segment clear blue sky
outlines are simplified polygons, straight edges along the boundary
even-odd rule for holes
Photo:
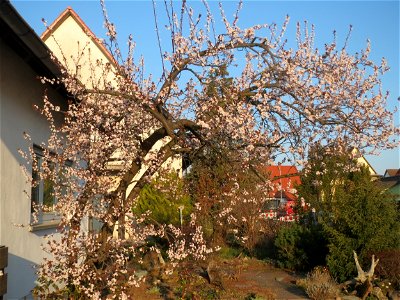
[[[365,47],[367,38],[371,40],[372,50],[371,59],[378,63],[382,57],[386,58],[391,69],[383,78],[383,90],[390,90],[388,106],[392,111],[400,102],[396,99],[400,96],[399,87],[400,82],[399,75],[399,1],[245,1],[240,16],[239,26],[244,27],[256,24],[276,22],[281,25],[286,15],[290,15],[290,23],[285,37],[290,41],[294,41],[296,23],[306,21],[316,26],[316,46],[320,48],[325,43],[331,41],[333,29],[337,31],[339,44],[346,37],[350,23],[353,27],[348,51],[356,52]],[[137,45],[136,50],[137,57],[142,54],[145,58],[147,71],[157,76],[160,72],[160,59],[156,41],[152,3],[151,1],[111,1],[106,2],[110,19],[116,24],[119,37],[119,44],[125,44],[128,34],[132,34]],[[26,1],[12,0],[13,5],[39,35],[45,30],[41,20],[43,18],[50,24],[66,7],[71,6],[98,37],[105,37],[105,31],[103,27],[103,20],[99,1]],[[388,168],[400,168],[400,152],[398,148],[390,151],[384,151],[378,156],[366,156],[373,167],[381,174]],[[233,16],[237,5],[237,1],[223,1],[223,5],[229,18]],[[162,25],[166,24],[163,12],[164,1],[156,1],[159,20]],[[210,0],[210,6],[214,9],[218,7],[218,2]],[[195,7],[201,7],[200,1],[190,2]],[[395,116],[396,125],[400,125],[399,114]],[[167,37],[163,36],[161,41],[167,43]],[[218,10],[214,16],[219,19]]]

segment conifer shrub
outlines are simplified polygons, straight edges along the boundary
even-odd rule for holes
[[[332,207],[332,216],[329,223],[324,223],[324,227],[329,237],[329,254],[327,258],[327,263],[330,270],[337,280],[342,281],[348,280],[356,275],[356,270],[352,254],[353,250],[357,252],[361,261],[366,261],[369,253],[373,253],[393,248],[399,248],[400,238],[400,227],[399,216],[393,198],[375,185],[366,169],[351,173],[343,185],[337,187],[337,198]],[[369,267],[370,259],[365,268]]]
[[[277,236],[275,240],[275,245],[277,253],[277,260],[280,267],[291,269],[300,269],[304,267],[307,263],[307,256],[301,244],[305,229],[304,227],[297,224],[289,224],[288,226],[281,229]]]
[[[275,240],[276,258],[280,267],[302,271],[307,271],[319,265],[324,265],[327,252],[326,244],[327,244],[322,227],[318,225],[307,225],[292,223],[281,229],[278,234]]]
[[[190,196],[186,193],[183,180],[176,173],[169,173],[155,179],[151,183],[146,185],[141,191],[133,209],[133,212],[137,214],[143,214],[148,213],[147,218],[147,222],[154,222],[160,224],[171,224],[175,226],[180,226],[180,211],[179,207],[183,207],[182,212],[183,223],[188,219],[193,208]]]
[[[330,147],[317,146],[311,151],[308,163],[304,169],[301,179],[302,184],[298,189],[300,197],[304,198],[316,211],[317,221],[322,227],[328,242],[329,252],[326,259],[330,272],[340,283],[356,276],[356,269],[353,257],[353,251],[357,251],[360,261],[366,263],[365,268],[369,268],[370,262],[368,253],[375,253],[388,249],[400,249],[400,216],[393,197],[381,188],[372,180],[368,168],[359,166],[356,160],[350,158],[348,150],[338,147],[341,145],[334,145]]]

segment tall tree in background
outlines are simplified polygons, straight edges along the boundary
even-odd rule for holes
[[[207,238],[215,246],[237,246],[249,253],[254,254],[258,243],[268,230],[268,220],[260,218],[260,214],[271,189],[270,185],[264,180],[269,177],[261,169],[247,168],[243,163],[240,153],[236,152],[228,152],[223,150],[217,151],[207,151],[200,157],[193,162],[192,169],[187,179],[189,183],[192,196],[201,212],[198,217]],[[263,163],[253,158],[252,163],[259,166]]]
[[[304,160],[309,144],[316,142],[327,144],[340,139],[346,145],[375,149],[393,147],[390,138],[400,130],[391,126],[393,114],[385,108],[387,96],[380,91],[380,76],[388,69],[384,62],[380,66],[369,60],[370,46],[356,54],[347,53],[346,46],[337,45],[335,38],[322,49],[314,49],[314,29],[297,25],[297,46],[289,49],[283,36],[290,18],[280,27],[274,24],[257,25],[244,29],[239,27],[239,13],[241,2],[232,21],[228,20],[221,6],[220,11],[225,31],[216,34],[214,25],[216,21],[207,3],[203,1],[205,14],[197,16],[185,1],[172,3],[165,11],[169,18],[170,46],[160,43],[163,73],[159,79],[146,78],[143,73],[144,63],[133,56],[134,41],[129,40],[130,47],[126,58],[117,44],[116,28],[104,12],[109,48],[118,66],[100,65],[94,67],[103,68],[102,77],[91,82],[90,86],[81,84],[78,73],[65,71],[57,81],[63,84],[72,98],[62,127],[55,126],[54,119],[59,110],[45,95],[42,113],[49,121],[52,134],[46,146],[49,151],[44,159],[60,165],[70,162],[62,179],[57,176],[57,172],[48,168],[39,169],[41,179],[51,178],[54,183],[54,193],[58,199],[57,208],[61,216],[61,238],[50,238],[48,245],[51,256],[39,269],[41,291],[45,296],[53,282],[62,288],[96,298],[108,295],[119,298],[125,297],[130,285],[139,283],[135,270],[128,264],[137,251],[137,246],[150,235],[165,235],[165,226],[156,227],[152,224],[139,224],[141,219],[131,214],[131,210],[139,192],[169,157],[182,154],[194,155],[206,147],[218,148],[223,146],[231,151],[238,151],[243,169],[249,167],[254,156],[269,164],[276,156],[283,155],[293,162]],[[167,252],[172,263],[187,258],[202,259],[209,251],[202,237],[202,229],[196,223],[193,212],[192,231],[187,237],[176,227],[168,224],[170,232],[175,232],[175,242]],[[101,232],[86,232],[82,230],[82,220],[88,216],[103,221]],[[118,168],[110,168],[110,160],[118,160]],[[221,87],[218,93],[210,92],[210,86]],[[118,224],[119,238],[111,237]],[[229,82],[220,70],[227,70],[230,75]],[[73,70],[81,70],[78,64]]]
[[[381,188],[372,180],[369,171],[366,167],[357,165],[357,161],[350,158],[347,153],[339,151],[340,147],[315,147],[311,155],[302,178],[302,184],[299,188],[299,194],[306,199],[315,208],[318,221],[322,226],[327,237],[329,253],[327,257],[327,265],[334,276],[340,281],[348,280],[356,274],[353,256],[353,251],[357,252],[362,260],[369,261],[367,255],[388,249],[398,249],[400,245],[400,217],[393,197]]]

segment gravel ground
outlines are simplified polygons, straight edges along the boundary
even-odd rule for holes
[[[215,285],[210,285],[204,277],[198,276],[196,284],[198,289],[208,290],[217,289],[219,298],[215,298],[210,295],[193,297],[193,299],[209,299],[238,300],[246,299],[283,300],[309,299],[305,293],[300,288],[295,285],[295,281],[301,277],[301,276],[285,270],[275,268],[268,264],[261,261],[249,259],[236,259],[232,260],[222,260],[217,262],[215,268],[220,275],[220,280],[221,284]],[[171,299],[179,299],[174,292],[176,289],[175,285],[177,280],[173,277],[168,279],[162,289],[150,285],[133,290],[131,295],[136,295],[131,299],[146,300]],[[164,289],[164,297],[160,296],[159,290]]]

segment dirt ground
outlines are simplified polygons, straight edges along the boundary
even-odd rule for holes
[[[236,292],[239,291],[246,295],[253,293],[257,296],[267,299],[278,299],[282,300],[297,299],[308,299],[307,295],[300,288],[295,285],[295,281],[301,277],[299,276],[287,271],[275,268],[268,264],[257,261],[249,261],[249,263],[244,262],[243,269],[235,281],[227,281],[225,285],[227,290]],[[241,299],[239,298],[227,297],[222,299]]]
[[[261,261],[250,259],[233,259],[231,260],[221,260],[213,264],[213,267],[208,269],[213,278],[209,283],[210,279],[205,274],[206,266],[202,268],[200,267],[189,270],[184,274],[177,274],[167,277],[163,280],[151,283],[151,278],[148,282],[146,286],[132,290],[132,299],[147,300],[172,299],[213,299],[240,300],[261,299],[270,300],[275,299],[282,300],[309,299],[305,293],[295,285],[295,281],[302,277],[291,272],[276,268],[267,263]]]

